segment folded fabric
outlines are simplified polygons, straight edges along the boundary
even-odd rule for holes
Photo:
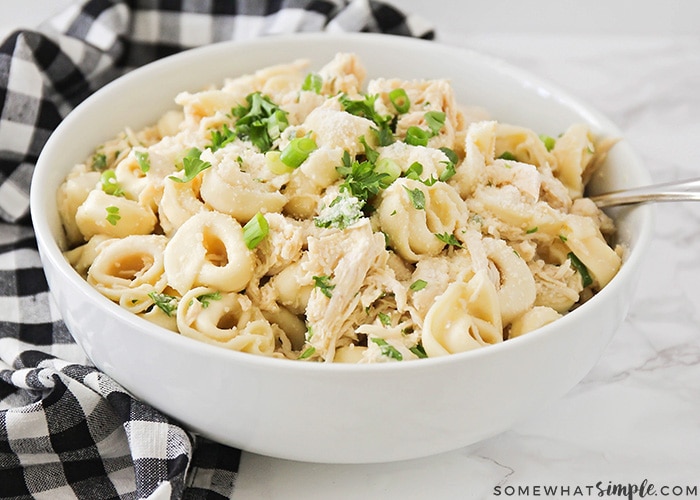
[[[234,490],[241,451],[215,443],[194,434],[151,407],[135,399],[111,379],[93,367],[65,327],[52,302],[38,256],[28,208],[29,187],[35,162],[51,132],[73,108],[104,84],[134,68],[179,51],[214,42],[305,31],[369,31],[432,39],[434,34],[429,24],[386,3],[367,0],[304,0],[264,1],[257,0],[184,2],[173,0],[82,0],[35,31],[16,31],[0,47],[0,219],[0,283],[0,498],[82,498],[94,500],[111,498],[229,498]]]

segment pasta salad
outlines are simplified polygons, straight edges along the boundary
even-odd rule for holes
[[[361,61],[353,53],[340,53],[316,72],[303,60],[266,68],[195,93],[183,92],[175,98],[178,106],[146,129],[125,132],[96,148],[92,156],[74,167],[58,191],[58,206],[69,247],[64,254],[74,268],[98,291],[127,310],[178,334],[233,350],[294,360],[357,363],[393,362],[448,355],[506,341],[550,323],[587,300],[613,278],[621,264],[622,248],[609,245],[615,224],[584,195],[584,187],[614,141],[597,139],[586,125],[574,124],[554,138],[517,125],[498,122],[457,102],[449,80],[368,79]]]

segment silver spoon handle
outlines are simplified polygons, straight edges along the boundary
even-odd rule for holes
[[[678,182],[673,182],[611,192],[590,197],[598,207],[605,207],[656,201],[700,201],[700,178],[696,178]]]

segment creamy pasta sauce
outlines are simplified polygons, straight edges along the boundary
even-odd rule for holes
[[[584,194],[584,186],[612,143],[598,140],[585,125],[574,124],[550,137],[529,129],[473,116],[454,97],[449,80],[367,79],[362,63],[354,54],[339,54],[319,70],[311,70],[304,61],[267,68],[197,93],[182,93],[176,98],[177,108],[143,131],[126,131],[98,148],[84,163],[75,166],[59,190],[59,208],[70,248],[65,254],[74,268],[105,296],[143,318],[182,335],[230,349],[309,362],[397,362],[461,352],[503,342],[549,324],[589,298],[612,279],[621,265],[621,250],[607,244],[615,226]]]

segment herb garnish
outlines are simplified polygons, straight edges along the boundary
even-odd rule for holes
[[[95,153],[92,157],[91,162],[92,160],[92,166],[93,170],[99,171],[104,170],[107,166],[107,156],[103,153]]]
[[[288,126],[287,113],[267,97],[258,92],[254,92],[246,97],[247,106],[243,104],[232,109],[232,114],[238,119],[235,125],[235,131],[237,136],[242,139],[246,139],[253,143],[262,153],[266,152],[272,148],[273,141],[279,138],[282,131]]]
[[[380,312],[379,311],[378,316],[378,317],[383,326],[390,326],[391,324],[391,318],[388,314]]]
[[[589,273],[587,268],[573,252],[568,252],[567,256],[576,270],[581,276],[583,288],[590,286],[593,282],[593,280]]]
[[[316,352],[316,348],[314,346],[310,346],[301,353],[298,358],[299,360],[306,359],[312,356]]]
[[[201,150],[193,146],[186,154],[182,161],[185,174],[186,175],[182,178],[170,175],[169,178],[174,181],[181,183],[187,183],[194,179],[198,174],[212,166],[211,163],[200,160]]]
[[[111,225],[115,226],[117,223],[121,218],[119,214],[119,208],[115,206],[110,206],[105,208],[107,213],[106,219]]]
[[[121,184],[117,181],[115,171],[113,170],[105,170],[100,177],[100,184],[103,192],[110,195],[117,196],[124,196],[124,192]]]
[[[443,152],[448,158],[448,162],[441,162],[446,164],[445,168],[439,177],[439,180],[445,182],[455,175],[456,171],[455,167],[459,160],[459,159],[455,151],[450,148],[446,147],[442,147],[438,149]]]
[[[360,162],[351,159],[349,153],[345,151],[342,158],[343,165],[336,167],[337,172],[346,180],[340,185],[340,189],[348,192],[360,200],[365,202],[375,195],[382,189],[386,188],[389,184],[390,175],[385,172],[377,172],[373,163],[367,160]]]
[[[434,234],[442,242],[455,247],[462,248],[463,246],[461,242],[452,234],[446,232],[442,234]]]
[[[226,145],[234,141],[237,137],[236,133],[229,128],[227,124],[224,124],[221,130],[211,130],[211,143],[208,148],[213,152],[214,152],[222,148]]]
[[[309,72],[306,76],[302,84],[302,90],[307,91],[312,91],[316,93],[316,94],[320,94],[322,89],[323,81],[322,77],[318,74],[313,72]]]
[[[166,294],[153,291],[147,295],[153,300],[154,304],[160,309],[169,317],[171,317],[173,312],[177,310],[178,305],[178,301],[176,297]]]
[[[259,211],[255,216],[248,221],[243,227],[243,236],[246,247],[252,250],[257,247],[260,243],[269,233],[269,224],[263,215]]]
[[[332,296],[332,291],[336,286],[331,284],[330,277],[325,275],[323,276],[313,276],[314,286],[320,290],[326,297],[331,298]]]
[[[351,195],[346,191],[342,191],[328,206],[321,209],[319,216],[314,218],[314,222],[317,227],[344,229],[353,224],[364,216],[362,210],[364,202]]]
[[[139,167],[143,173],[147,173],[150,169],[150,161],[149,154],[146,150],[145,152],[139,151],[135,151],[135,156],[137,160]]]
[[[221,295],[219,291],[216,292],[205,294],[200,295],[196,297],[201,304],[202,308],[206,308],[210,305],[210,301],[215,300],[221,300]]]
[[[428,357],[422,345],[418,344],[416,346],[409,348],[410,351],[418,357],[421,358],[426,358]]]
[[[385,116],[378,113],[375,109],[375,103],[378,95],[364,95],[363,99],[359,100],[353,100],[344,94],[339,97],[339,101],[345,111],[353,115],[363,117],[372,121],[377,125],[378,129],[372,129],[376,134],[380,146],[388,146],[394,142],[393,132],[395,131],[396,122],[395,118],[390,115]]]
[[[424,192],[420,188],[410,189],[404,185],[404,188],[408,194],[411,201],[415,209],[420,210],[424,210],[426,201]]]
[[[369,339],[377,345],[378,345],[382,354],[398,361],[402,361],[403,357],[401,353],[394,347],[381,338],[373,337]]]
[[[412,291],[419,291],[423,289],[427,286],[427,282],[425,280],[419,279],[415,281],[408,288]]]
[[[555,147],[556,141],[554,138],[545,134],[540,134],[539,137],[540,139],[544,144],[548,152],[551,152],[554,147]]]

